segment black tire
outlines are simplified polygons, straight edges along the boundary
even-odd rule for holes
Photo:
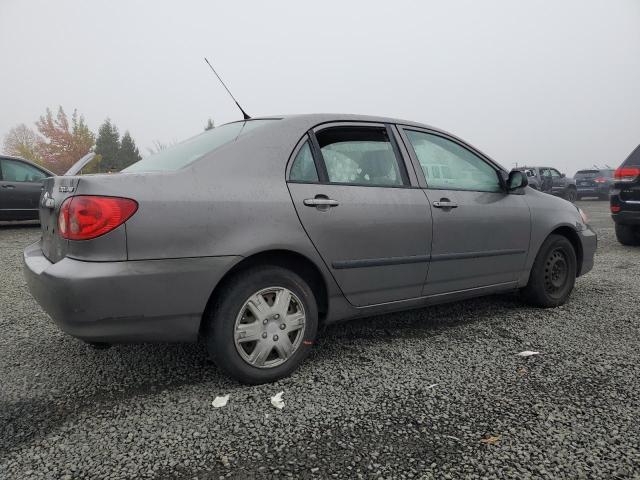
[[[560,235],[552,234],[543,243],[537,255],[532,268],[527,286],[522,289],[522,293],[525,300],[532,305],[545,308],[554,307],[565,304],[573,289],[577,273],[577,262],[574,247],[566,237]]]
[[[318,312],[315,298],[308,284],[297,274],[287,269],[276,266],[260,266],[241,271],[223,286],[206,320],[205,331],[205,340],[209,354],[218,367],[229,376],[244,384],[261,384],[275,381],[291,374],[309,354],[316,337],[318,322]],[[304,328],[299,345],[285,362],[277,366],[260,368],[252,365],[243,359],[236,346],[235,338],[236,318],[248,299],[257,292],[272,287],[286,288],[291,291],[303,305],[305,315]]]
[[[568,187],[565,193],[565,199],[574,204],[577,198],[577,190],[573,187]]]
[[[615,224],[615,230],[616,236],[618,240],[622,245],[631,246],[636,246],[640,245],[640,227],[636,227],[628,225]]]

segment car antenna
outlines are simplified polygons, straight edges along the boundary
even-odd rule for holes
[[[236,104],[242,113],[245,121],[251,119],[251,118],[244,110],[227,87],[223,81],[206,57],[204,57],[204,59],[223,86],[229,94]]]

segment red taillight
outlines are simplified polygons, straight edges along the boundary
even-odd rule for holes
[[[61,206],[58,221],[59,232],[63,238],[71,240],[88,240],[105,234],[115,229],[127,220],[136,212],[138,205],[134,200],[126,198],[81,195],[67,198]]]
[[[610,209],[612,213],[617,213],[621,211],[621,206],[617,205],[612,205],[611,204]]]
[[[615,172],[614,176],[616,180],[623,181],[632,181],[636,179],[640,174],[640,167],[619,167]]]

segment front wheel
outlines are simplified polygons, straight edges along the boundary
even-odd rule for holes
[[[577,265],[576,254],[572,244],[566,237],[560,235],[552,234],[543,243],[535,259],[530,275],[528,284],[521,290],[526,301],[533,305],[545,308],[554,307],[564,304],[573,290],[577,273]]]
[[[206,331],[206,343],[209,354],[220,369],[243,384],[258,384],[272,382],[288,375],[295,370],[309,353],[316,336],[318,317],[316,301],[308,284],[294,272],[277,266],[263,266],[242,271],[222,288],[207,320]]]
[[[636,227],[628,225],[615,224],[615,230],[616,236],[618,240],[622,245],[631,246],[636,246],[640,245],[640,226]]]

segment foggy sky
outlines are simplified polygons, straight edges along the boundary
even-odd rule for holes
[[[241,118],[238,110],[202,60],[208,56],[243,106],[252,116],[293,113],[337,112],[384,115],[418,121],[443,128],[467,140],[505,166],[536,164],[554,165],[571,175],[578,169],[607,163],[615,168],[640,141],[640,0],[579,0],[535,1],[489,0],[352,2],[348,1],[174,1],[54,1],[0,0],[0,57],[3,71],[0,86],[0,140],[12,126],[22,122],[30,126],[49,107],[63,106],[69,115],[76,107],[94,132],[107,116],[121,129],[129,129],[144,155],[154,140],[177,141],[202,131],[209,116],[218,124]]]

